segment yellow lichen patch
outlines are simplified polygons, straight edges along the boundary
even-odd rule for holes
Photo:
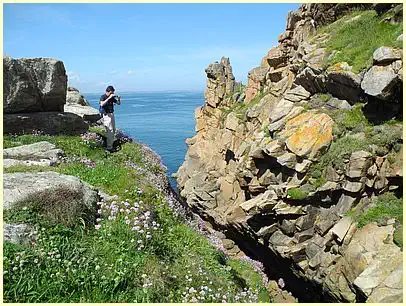
[[[289,150],[299,156],[305,156],[312,160],[316,159],[320,151],[324,148],[329,146],[332,140],[332,136],[333,120],[328,115],[315,113],[310,111],[302,114],[288,121],[284,130],[282,131],[281,136],[286,137],[286,144]]]

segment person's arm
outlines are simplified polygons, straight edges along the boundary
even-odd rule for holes
[[[112,95],[110,95],[107,99],[103,100],[100,100],[100,105],[103,106],[114,96]]]

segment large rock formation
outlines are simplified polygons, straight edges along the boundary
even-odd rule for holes
[[[21,165],[28,166],[52,166],[58,163],[64,152],[60,149],[57,149],[55,145],[45,141],[42,141],[37,143],[4,149],[3,154],[3,167],[6,168],[13,166]]]
[[[334,141],[341,137],[347,137],[349,144],[368,140],[364,134],[352,132],[343,135],[335,133],[337,114],[352,111],[354,102],[361,101],[368,106],[379,105],[383,108],[398,104],[399,93],[398,89],[402,81],[402,61],[397,50],[378,49],[374,55],[374,64],[365,75],[353,73],[348,63],[339,63],[325,70],[321,64],[326,54],[319,46],[328,38],[325,34],[315,35],[315,27],[333,22],[353,8],[371,8],[372,4],[305,4],[298,11],[289,13],[286,30],[279,38],[279,45],[268,52],[259,66],[249,72],[244,104],[237,103],[232,92],[226,94],[227,82],[235,79],[226,77],[229,63],[213,64],[206,69],[208,80],[205,105],[196,110],[196,135],[186,141],[188,148],[185,161],[176,174],[180,193],[190,207],[238,243],[262,258],[266,266],[286,276],[292,282],[302,281],[292,285],[291,290],[306,301],[325,300],[353,302],[358,301],[402,301],[401,265],[402,251],[393,242],[393,234],[399,225],[390,218],[381,224],[372,223],[360,230],[349,213],[362,213],[374,205],[376,196],[390,190],[399,194],[402,188],[402,161],[399,157],[402,151],[401,135],[388,148],[378,149],[375,144],[367,146],[369,151],[355,149],[344,157],[337,155],[319,174],[323,181],[312,178],[314,170]],[[374,75],[378,69],[391,69],[393,79]],[[376,136],[385,130],[385,126],[375,126],[372,131]],[[328,100],[323,102],[320,95],[328,96]]]
[[[86,122],[93,123],[100,119],[101,116],[98,109],[93,108],[79,91],[79,90],[73,87],[68,87],[66,99],[66,103],[64,107],[64,112],[71,113],[75,114],[83,118]]]
[[[30,133],[33,131],[40,131],[47,134],[77,134],[85,132],[89,127],[80,116],[69,113],[64,114],[64,108],[67,98],[67,76],[63,62],[55,59],[45,58],[29,58],[13,59],[9,57],[3,57],[3,64],[4,68],[3,75],[4,96],[3,100],[4,122],[4,132],[17,134]]]
[[[17,173],[7,173],[3,175],[4,187],[4,209],[9,209],[13,208],[15,204],[42,192],[47,191],[51,192],[58,188],[64,188],[68,189],[72,192],[79,192],[82,196],[83,204],[91,210],[95,209],[98,198],[98,194],[96,190],[88,184],[83,182],[78,177],[65,175],[54,172],[39,172],[35,173],[27,172],[19,172]]]
[[[27,113],[5,114],[3,120],[3,130],[5,134],[28,134],[38,132],[44,133],[50,135],[64,134],[67,135],[79,135],[84,133],[88,130],[89,126],[81,117],[73,113],[53,112],[36,112],[34,113]]]
[[[4,71],[3,78],[4,93],[3,104],[3,109],[4,113],[47,112],[45,111],[63,111],[63,106],[66,101],[67,77],[63,62],[58,60],[47,58],[32,58],[13,59],[6,56],[3,60]]]

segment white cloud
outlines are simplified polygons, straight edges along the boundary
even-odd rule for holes
[[[115,70],[113,70],[109,73],[113,75],[119,73]]]
[[[136,71],[130,70],[126,73],[129,75],[132,75],[136,73],[134,72]]]
[[[67,74],[69,82],[70,81],[76,83],[81,83],[80,75],[72,71],[68,71]]]

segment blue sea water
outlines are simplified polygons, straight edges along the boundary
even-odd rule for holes
[[[204,104],[204,97],[203,92],[177,91],[172,91],[168,92],[129,92],[121,93],[117,92],[121,97],[122,104],[115,106],[116,127],[122,130],[134,139],[149,146],[162,157],[163,163],[168,167],[168,176],[177,171],[180,166],[183,162],[187,148],[185,141],[186,138],[191,137],[195,134],[195,125],[194,112],[195,108]],[[100,97],[103,93],[95,94],[93,93],[83,94],[92,106],[98,109],[98,105]],[[170,179],[172,187],[176,187],[176,183],[174,179]]]

